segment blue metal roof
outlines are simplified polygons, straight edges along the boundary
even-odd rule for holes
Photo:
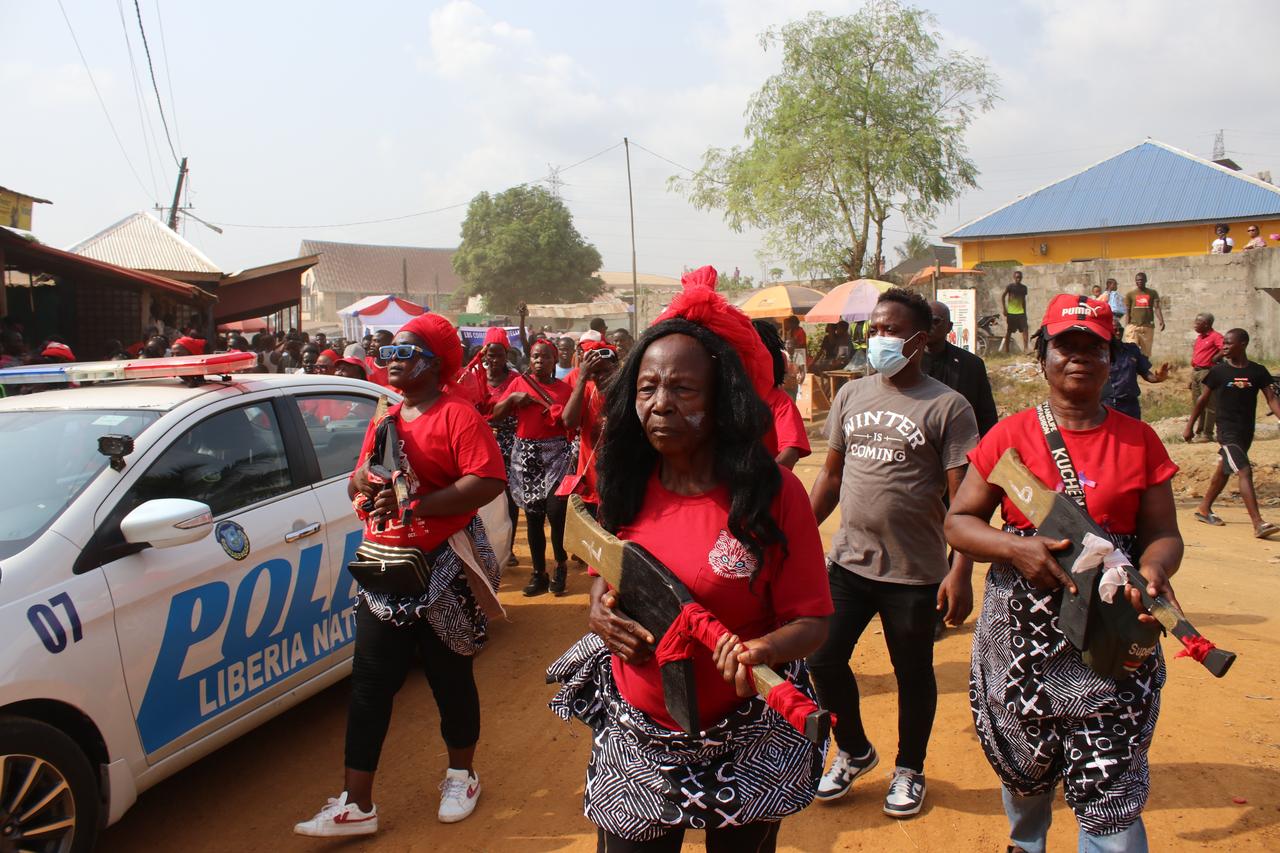
[[[1159,142],[1149,140],[1078,173],[1018,199],[959,228],[945,239],[956,240],[1083,231],[1173,223],[1202,222],[1280,215],[1280,189]]]

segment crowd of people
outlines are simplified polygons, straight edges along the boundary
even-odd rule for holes
[[[789,469],[812,450],[788,386],[808,364],[806,335],[798,323],[752,322],[717,294],[714,268],[687,273],[683,290],[638,340],[597,320],[578,337],[527,331],[522,308],[517,342],[498,326],[469,354],[449,321],[431,313],[352,343],[294,332],[230,338],[216,347],[258,352],[261,370],[343,375],[384,384],[402,400],[369,424],[348,493],[366,531],[351,568],[359,590],[342,792],[294,831],[320,837],[372,834],[378,827],[374,781],[395,695],[413,665],[422,667],[437,704],[448,759],[437,817],[443,822],[463,821],[475,808],[482,788],[475,768],[482,704],[471,663],[503,608],[496,595],[503,569],[514,566],[514,528],[523,510],[531,564],[524,595],[565,594],[573,583],[565,540],[566,500],[577,494],[608,532],[641,545],[681,581],[719,633],[713,646],[694,651],[692,683],[699,718],[688,732],[673,719],[664,698],[668,640],[626,615],[627,601],[601,577],[584,576],[586,634],[546,670],[559,687],[550,709],[593,730],[583,806],[602,851],[678,851],[688,829],[705,830],[708,851],[775,850],[782,820],[817,801],[837,801],[881,760],[863,725],[852,653],[877,616],[898,687],[897,743],[882,812],[897,820],[920,814],[927,797],[927,759],[938,695],[932,650],[940,632],[972,614],[974,561],[990,563],[971,655],[969,700],[980,746],[1000,784],[1012,851],[1043,852],[1057,785],[1079,823],[1081,851],[1144,851],[1150,750],[1166,668],[1158,643],[1122,673],[1099,672],[1067,638],[1056,617],[1078,579],[1054,557],[1068,542],[1045,538],[990,475],[1010,448],[1045,485],[1062,491],[1108,532],[1105,548],[1138,567],[1149,594],[1177,603],[1170,582],[1183,557],[1171,482],[1178,468],[1137,409],[1136,381],[1164,382],[1169,366],[1151,367],[1149,327],[1162,313],[1142,273],[1118,312],[1113,292],[1053,296],[1028,344],[1044,378],[1043,403],[999,419],[983,360],[948,342],[952,321],[946,306],[897,287],[883,293],[866,323],[829,325],[819,358],[845,365],[860,340],[871,372],[842,386],[827,417],[827,451],[810,491]],[[1258,393],[1280,417],[1269,371],[1248,359],[1246,331],[1214,332],[1212,315],[1196,318],[1194,401],[1184,438],[1215,437],[1221,458],[1195,519],[1220,526],[1212,504],[1234,474],[1259,538],[1280,532],[1259,516],[1248,457]],[[766,665],[833,714],[833,758],[757,696],[751,668]],[[205,339],[160,328],[141,345],[145,353],[200,354]],[[493,542],[477,513],[496,504],[511,522],[511,537]],[[1007,314],[1032,316],[1026,286],[1016,280],[1002,302]],[[1154,625],[1136,588],[1118,593],[1136,625]],[[398,473],[377,468],[393,424],[403,459]],[[825,554],[817,524],[839,510],[839,525]],[[410,487],[407,505],[392,488],[402,476]],[[61,342],[51,341],[41,357],[59,357]]]

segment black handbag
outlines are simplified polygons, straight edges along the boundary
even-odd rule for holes
[[[360,586],[370,592],[377,594],[418,597],[426,593],[429,587],[431,568],[426,556],[420,548],[390,546],[365,540],[356,548],[356,559],[348,563],[348,570]]]

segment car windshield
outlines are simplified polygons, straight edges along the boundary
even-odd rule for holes
[[[105,435],[137,436],[159,417],[157,413],[145,411],[64,410],[0,412],[0,471],[4,472],[8,487],[0,491],[0,559],[8,558],[24,549],[47,529],[76,497],[110,462],[98,452],[98,439]]]

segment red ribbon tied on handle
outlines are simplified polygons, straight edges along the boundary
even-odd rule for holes
[[[1189,657],[1198,662],[1203,663],[1209,653],[1216,648],[1215,644],[1200,635],[1195,636],[1186,636],[1179,638],[1185,647],[1176,654],[1176,658]]]
[[[698,647],[713,650],[720,637],[729,632],[720,620],[703,606],[691,601],[683,607],[655,648],[655,659],[660,666],[670,662],[689,659]],[[769,691],[765,697],[767,704],[799,731],[804,733],[808,715],[820,710],[816,703],[802,693],[788,680]],[[831,715],[833,725],[836,717]]]

